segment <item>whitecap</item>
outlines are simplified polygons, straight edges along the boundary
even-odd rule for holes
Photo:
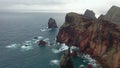
[[[40,40],[36,39],[32,39],[32,43],[34,44],[38,42]]]
[[[75,46],[71,46],[71,49],[74,50],[78,50],[79,48]]]
[[[45,42],[49,41],[49,38],[46,38],[42,41],[47,41]]]
[[[32,42],[28,41],[26,43],[26,41],[22,44],[24,45],[28,45],[28,46],[32,45]]]
[[[79,68],[84,68],[84,65],[81,64]]]
[[[48,30],[48,27],[44,27],[47,28]]]
[[[25,43],[31,43],[31,39],[30,41],[25,41]]]
[[[35,40],[34,43],[38,43],[39,40]]]
[[[53,30],[50,28],[48,29],[46,30],[48,31]]]
[[[87,60],[83,60],[84,64],[86,61]]]
[[[12,44],[5,47],[8,48],[16,48],[21,45],[19,44]]]
[[[97,68],[97,64],[95,63],[93,63],[92,66],[93,68]]]
[[[52,65],[59,65],[60,61],[55,59],[56,60],[51,60],[50,63]]]
[[[57,41],[57,45],[60,45],[59,41],[58,43]]]
[[[68,46],[67,45],[66,46],[64,42],[62,45],[61,43],[61,46],[59,50],[59,51],[63,51],[68,50]]]
[[[39,39],[43,39],[43,37],[41,36],[36,37]]]
[[[85,53],[82,57],[83,59],[88,61],[89,63],[87,64],[90,64],[95,68],[97,67],[96,60],[92,58],[91,57],[90,55],[86,54],[85,56]]]
[[[34,48],[30,45],[28,46],[26,46],[24,45],[20,47],[22,48],[20,49],[25,50],[30,50]]]
[[[43,32],[47,30],[45,29],[39,29]]]
[[[55,53],[59,53],[62,52],[56,49],[52,49],[52,52]]]

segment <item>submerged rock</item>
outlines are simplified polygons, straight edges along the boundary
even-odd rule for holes
[[[48,28],[57,28],[57,25],[55,19],[51,18],[50,18],[48,22]]]
[[[42,40],[41,39],[38,43],[38,45],[44,45],[44,46],[48,43]]]
[[[80,52],[87,53],[89,54],[96,59],[97,59],[102,66],[104,68],[118,68],[118,66],[120,63],[120,30],[116,24],[114,23],[108,22],[110,21],[101,20],[95,19],[97,20],[91,20],[87,18],[82,15],[75,13],[68,13],[65,18],[65,22],[61,27],[57,36],[57,41],[61,43],[64,43],[68,45],[71,44],[71,45],[79,47]],[[118,23],[120,23],[119,21]]]

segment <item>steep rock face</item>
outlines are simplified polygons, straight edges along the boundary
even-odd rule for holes
[[[57,26],[56,21],[52,18],[50,18],[48,22],[48,28],[57,28]]]
[[[87,9],[84,14],[85,17],[89,19],[94,19],[92,20],[96,19],[95,14],[92,10],[89,10]]]
[[[101,20],[95,20],[87,18],[86,18],[82,15],[75,13],[68,13],[65,18],[65,22],[61,27],[57,36],[57,41],[61,43],[64,43],[68,45],[71,45],[79,47],[80,51],[81,52],[90,54],[91,56],[95,58],[100,62],[103,67],[104,68],[117,68],[120,63],[120,29],[118,29],[118,26],[114,24],[107,21]]]
[[[113,5],[104,17],[104,20],[107,20],[118,25],[120,25],[120,7],[114,6]]]
[[[104,20],[104,15],[103,14],[99,16],[98,19],[100,20]]]
[[[60,67],[58,68],[74,68],[73,62],[70,55],[69,51],[65,51],[65,52],[61,57],[60,62],[61,60],[60,65]]]

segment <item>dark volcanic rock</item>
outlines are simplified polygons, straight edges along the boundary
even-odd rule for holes
[[[87,9],[84,14],[85,17],[89,19],[95,20],[96,19],[95,14],[92,10],[89,10]]]
[[[57,26],[56,21],[52,18],[50,18],[48,22],[48,28],[57,28]]]
[[[46,42],[42,40],[41,39],[38,43],[38,45],[46,45],[48,43]]]
[[[60,68],[74,68],[73,62],[71,58],[70,53],[69,51],[66,51],[62,56],[60,60]]]
[[[120,63],[120,30],[117,25],[108,21],[100,20],[90,20],[90,19],[85,17],[82,15],[75,13],[69,13],[67,14],[65,19],[66,19],[64,24],[61,27],[57,36],[57,41],[61,43],[70,44],[74,46],[75,46],[79,47],[80,52],[87,53],[89,54],[100,62],[103,67],[104,68],[117,68]]]
[[[104,15],[103,14],[99,16],[98,19],[100,20],[104,20]]]

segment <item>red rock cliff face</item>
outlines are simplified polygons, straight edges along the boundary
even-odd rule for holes
[[[107,21],[99,20],[93,20],[86,18],[82,15],[75,13],[69,13],[66,15],[65,22],[61,27],[58,34],[57,39],[58,42],[63,43],[67,43],[65,44],[76,46],[80,48],[80,52],[87,53],[94,57],[95,58],[100,62],[103,67],[104,68],[118,68],[118,67],[120,64],[120,29],[118,29],[118,26],[114,24]]]

